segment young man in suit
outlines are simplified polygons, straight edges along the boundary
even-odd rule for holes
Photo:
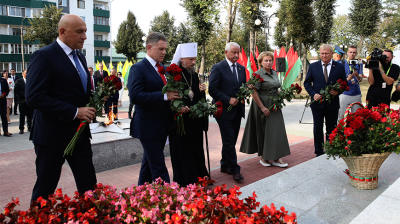
[[[20,112],[19,123],[19,127],[20,131],[19,134],[23,134],[24,132],[25,121],[25,117],[27,117],[27,125],[28,131],[31,131],[31,127],[33,112],[34,110],[26,104],[25,97],[25,88],[27,72],[27,69],[25,69],[22,74],[23,78],[22,79],[18,79],[15,84],[14,91],[16,93],[19,95]]]
[[[326,136],[326,140],[329,141],[329,135],[333,130],[337,123],[339,107],[340,109],[338,92],[332,89],[329,93],[335,96],[330,103],[324,101],[321,103],[317,103],[322,97],[319,93],[321,89],[325,89],[326,85],[333,85],[340,79],[344,82],[346,79],[345,68],[343,64],[337,62],[332,60],[333,50],[332,46],[324,43],[320,48],[320,56],[321,60],[310,65],[304,84],[306,90],[315,102],[310,106],[312,111],[314,124],[314,139],[315,153],[317,157],[324,154],[323,145],[324,142],[323,125],[325,118]]]
[[[131,67],[128,82],[129,93],[133,104],[135,104],[135,110],[131,122],[131,136],[139,139],[143,147],[144,151],[138,184],[142,185],[147,182],[150,183],[160,176],[165,182],[170,182],[168,171],[166,167],[163,150],[166,142],[168,129],[168,121],[170,110],[170,101],[181,98],[177,92],[169,92],[162,95],[162,87],[167,84],[165,75],[158,73],[158,67],[164,67],[161,63],[164,59],[167,47],[167,39],[163,34],[155,32],[148,34],[146,42],[146,47],[147,53],[145,58]]]
[[[237,100],[236,95],[241,85],[246,82],[245,68],[241,64],[236,63],[239,57],[240,47],[237,43],[231,42],[226,45],[225,52],[226,59],[214,65],[212,68],[209,79],[209,93],[213,98],[213,102],[221,101],[223,105],[223,112],[220,118],[216,118],[220,131],[223,144],[222,151],[222,158],[220,162],[221,166],[221,172],[233,175],[233,179],[237,181],[245,179],[240,173],[240,167],[237,162],[236,148],[235,147],[237,140],[242,117],[244,118],[245,114],[244,104],[243,104]],[[230,104],[233,106],[232,110],[228,113],[227,108]]]
[[[97,181],[92,160],[92,153],[90,140],[91,135],[89,126],[85,128],[77,141],[72,155],[64,156],[64,151],[75,134],[82,120],[90,123],[95,116],[96,110],[91,107],[86,107],[91,93],[90,88],[90,78],[85,58],[77,49],[82,49],[85,41],[87,28],[83,19],[76,15],[68,14],[61,18],[58,27],[59,35],[55,42],[34,52],[30,60],[26,85],[26,103],[35,110],[32,125],[31,138],[35,147],[37,180],[33,189],[32,200],[36,200],[40,196],[46,198],[55,191],[60,178],[62,166],[66,159],[74,175],[78,193],[83,194],[89,190],[93,190]]]
[[[7,80],[1,77],[0,78],[0,114],[3,130],[4,136],[12,137],[8,130],[7,111],[7,104],[6,97],[9,93],[10,90],[9,89],[8,85]],[[1,131],[0,134],[1,136]]]

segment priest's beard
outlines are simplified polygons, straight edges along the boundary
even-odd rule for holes
[[[179,61],[179,65],[180,65],[185,68],[190,75],[196,74],[195,73],[194,65],[192,68],[188,68],[185,62],[181,61]]]

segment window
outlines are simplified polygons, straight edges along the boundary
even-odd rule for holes
[[[58,0],[58,5],[61,6],[67,6],[67,1],[65,0]]]
[[[4,5],[0,5],[0,15],[4,15],[7,16],[8,14],[7,10],[7,6]]]
[[[12,16],[16,16],[16,7],[10,7],[10,15]]]
[[[104,36],[100,35],[96,35],[95,33],[94,38],[94,40],[100,41],[104,40],[101,38]]]
[[[3,53],[3,44],[0,44],[0,53]]]
[[[86,57],[86,49],[78,49],[82,54]]]
[[[25,12],[26,17],[31,18],[31,9],[27,8],[26,7]]]
[[[77,7],[83,9],[85,9],[85,1],[83,0],[79,0],[77,1],[78,5]]]
[[[107,25],[108,27],[109,23],[109,18],[107,17],[102,17],[94,16],[94,24],[99,25]]]
[[[9,53],[9,45],[7,44],[2,45],[4,46],[4,53]]]
[[[80,17],[85,21],[85,17],[83,16]]]
[[[19,28],[12,28],[12,35],[15,36],[21,36],[21,29]]]
[[[95,50],[95,56],[102,56],[102,50]]]

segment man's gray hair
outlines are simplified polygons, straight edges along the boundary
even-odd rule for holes
[[[234,42],[230,42],[226,44],[225,50],[229,52],[231,50],[231,46],[233,46],[239,48],[240,51],[240,45]]]
[[[161,33],[157,32],[153,32],[149,34],[146,39],[146,46],[150,44],[151,45],[157,44],[158,42],[158,41],[162,40],[167,42],[167,38]]]
[[[328,44],[323,44],[320,46],[320,50],[323,49],[328,49],[332,52],[333,52],[333,48],[332,45]]]

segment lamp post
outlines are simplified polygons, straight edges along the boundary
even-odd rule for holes
[[[268,40],[269,28],[269,24],[270,20],[272,17],[273,16],[277,14],[275,13],[271,14],[270,16],[266,17],[263,18],[264,26],[266,32],[265,35],[266,33],[266,38],[265,42],[266,42],[265,50],[268,51]],[[255,21],[255,25],[259,26],[260,24],[261,26],[261,21],[262,20],[258,19]]]
[[[21,43],[22,59],[22,71],[26,70],[25,69],[24,50],[23,35],[23,22],[25,18],[26,20],[26,17],[24,17],[21,22]]]

